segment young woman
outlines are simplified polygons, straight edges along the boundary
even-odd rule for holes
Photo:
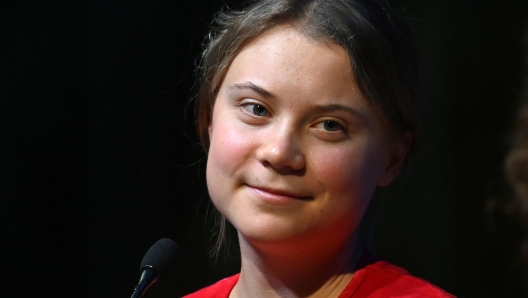
[[[363,247],[362,220],[376,188],[388,185],[399,173],[416,143],[417,129],[415,106],[419,78],[414,47],[404,27],[386,5],[375,1],[319,0],[267,0],[254,3],[245,10],[219,16],[218,25],[204,53],[201,66],[202,76],[197,102],[198,128],[202,143],[208,153],[206,177],[210,197],[218,210],[238,231],[242,264],[241,273],[186,297],[452,297],[443,291],[397,267],[384,262],[372,262]]]

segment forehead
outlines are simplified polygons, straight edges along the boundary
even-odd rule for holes
[[[317,40],[304,33],[304,30],[295,25],[289,24],[284,24],[269,29],[252,39],[239,50],[235,60],[248,59],[253,55],[254,61],[259,60],[266,60],[265,63],[274,62],[281,63],[287,66],[303,66],[295,63],[304,63],[305,69],[307,69],[312,65],[323,66],[327,67],[333,65],[339,65],[340,69],[333,69],[338,71],[349,79],[353,80],[353,76],[351,71],[349,58],[344,48],[328,40]],[[289,69],[291,71],[303,69],[301,68]]]
[[[309,37],[296,27],[291,25],[281,25],[266,31],[250,42],[242,48],[232,62],[223,81],[224,85],[240,84],[248,81],[280,95],[282,91],[289,95],[293,94],[310,98],[318,96],[325,100],[342,100],[346,99],[358,101],[361,105],[367,105],[354,79],[348,54],[344,48],[333,43],[320,41]]]

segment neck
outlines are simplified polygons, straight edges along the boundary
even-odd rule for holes
[[[239,234],[240,246],[242,258],[242,266],[240,278],[230,297],[338,297],[351,279],[360,253],[357,248],[356,236],[344,243],[324,243],[318,242],[309,246],[292,243],[260,243],[249,241]]]

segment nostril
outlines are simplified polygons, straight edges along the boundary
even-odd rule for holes
[[[278,172],[284,173],[288,173],[302,171],[305,169],[305,162],[304,158],[301,154],[295,153],[297,154],[283,154],[279,155],[271,154],[263,158],[258,158],[263,166],[271,168]]]

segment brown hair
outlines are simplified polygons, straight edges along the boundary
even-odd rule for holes
[[[410,152],[415,150],[417,144],[418,126],[416,108],[421,89],[419,61],[417,51],[408,28],[401,20],[387,2],[372,0],[264,0],[253,2],[242,11],[220,12],[215,21],[215,26],[209,35],[198,70],[200,84],[195,104],[198,134],[205,151],[209,149],[209,139],[208,130],[217,93],[232,61],[246,44],[267,30],[281,24],[292,24],[308,37],[321,42],[331,42],[343,47],[348,54],[353,75],[364,98],[383,115],[392,128],[394,133],[401,136],[410,131],[414,137]],[[220,240],[216,247],[217,251],[225,232],[225,218],[220,219]]]
[[[516,126],[513,145],[505,161],[505,172],[508,183],[513,191],[513,203],[516,207],[515,209],[519,210],[519,214],[522,218],[526,227],[528,227],[528,100],[527,99],[516,120]],[[528,99],[528,95],[524,97]]]
[[[510,140],[511,147],[505,159],[503,167],[504,174],[507,185],[507,189],[501,190],[502,194],[493,195],[487,202],[488,224],[498,250],[505,255],[504,251],[515,249],[514,257],[506,262],[508,269],[513,270],[511,279],[522,278],[520,284],[524,286],[522,290],[527,291],[526,280],[528,276],[528,30],[525,35],[525,75],[524,88],[520,98],[518,112],[514,121],[513,133]]]
[[[512,196],[508,206],[508,210],[513,210],[521,224],[524,231],[524,240],[520,248],[521,254],[521,259],[524,263],[524,274],[528,275],[528,241],[527,237],[528,229],[528,72],[525,78],[525,84],[522,96],[521,108],[516,118],[512,146],[505,160],[504,169],[506,179],[512,191]],[[525,59],[526,70],[528,71],[528,54]],[[528,33],[525,41],[528,49]]]

